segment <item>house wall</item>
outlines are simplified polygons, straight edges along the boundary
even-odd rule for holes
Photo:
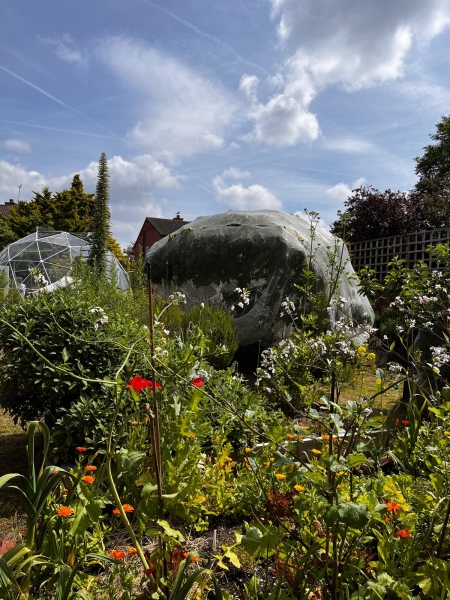
[[[145,255],[148,250],[153,244],[162,239],[162,236],[156,230],[151,223],[146,220],[138,237],[135,243],[134,248],[134,255],[136,260],[138,260],[140,252],[145,258]]]

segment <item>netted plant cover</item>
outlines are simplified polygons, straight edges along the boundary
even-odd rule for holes
[[[311,244],[310,225],[305,219],[279,211],[262,210],[258,211],[235,211],[199,218],[153,245],[147,254],[146,261],[150,266],[152,279],[161,294],[170,295],[174,290],[184,292],[191,303],[202,302],[221,305],[231,309],[238,301],[236,287],[249,290],[249,303],[235,309],[235,322],[242,347],[259,341],[264,347],[287,337],[292,329],[289,319],[280,316],[286,296],[299,307],[302,297],[295,285],[303,282],[307,258],[307,250]],[[338,240],[336,250],[346,264],[334,295],[346,298],[345,311],[359,323],[373,323],[374,313],[367,298],[358,293],[355,275],[345,246]],[[337,241],[327,230],[317,228],[313,246],[315,254],[312,267],[317,277],[317,289],[328,295],[330,291],[328,280],[331,266],[328,254]],[[341,316],[342,308],[337,306],[327,313],[331,324]]]
[[[28,293],[65,280],[71,275],[74,261],[84,259],[88,257],[90,244],[88,236],[84,234],[76,235],[65,232],[37,229],[37,231],[9,245],[0,252],[0,266],[9,267],[10,287],[18,289],[25,289]],[[128,285],[127,275],[118,260],[109,252],[107,260],[110,270],[116,279],[119,289],[126,289]]]

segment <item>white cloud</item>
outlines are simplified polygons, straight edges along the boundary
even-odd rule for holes
[[[154,188],[172,188],[178,186],[178,178],[171,173],[170,169],[157,160],[152,155],[146,154],[137,156],[130,160],[126,160],[120,156],[114,156],[108,160],[110,180],[112,222],[113,226],[113,234],[117,236],[121,243],[128,243],[130,239],[135,238],[143,222],[145,216],[161,216],[162,210],[160,203],[153,197]],[[17,197],[17,185],[22,183],[21,197],[26,200],[31,198],[33,191],[38,191],[46,186],[55,191],[70,187],[74,173],[69,174],[58,177],[50,177],[35,171],[29,171],[22,165],[14,165],[4,161],[0,161],[0,197],[6,198]],[[98,170],[98,162],[94,161],[78,171],[87,192],[95,192]]]
[[[344,202],[348,197],[352,195],[352,190],[360,187],[365,184],[365,178],[360,178],[355,181],[351,187],[346,184],[341,182],[330,188],[325,191],[331,197]]]
[[[332,138],[324,140],[324,147],[327,149],[351,154],[356,153],[371,153],[374,149],[374,145],[368,141],[352,137],[346,137],[342,138]]]
[[[31,148],[30,144],[24,141],[16,139],[7,139],[0,143],[5,149],[15,152],[23,152],[27,153],[31,152]]]
[[[243,171],[238,168],[234,167],[230,167],[230,168],[224,171],[221,175],[222,178],[226,178],[241,179],[250,177],[251,175],[249,171]]]
[[[136,111],[138,122],[128,134],[128,141],[141,147],[159,152],[168,151],[176,155],[190,155],[197,151],[214,150],[223,147],[225,131],[228,131],[237,108],[236,101],[219,83],[208,80],[188,65],[158,49],[144,43],[121,37],[112,37],[104,40],[98,46],[97,57],[119,77],[127,91],[132,90],[136,98]]]
[[[316,116],[307,110],[292,97],[284,94],[280,94],[271,98],[267,104],[259,104],[252,109],[249,116],[255,122],[253,133],[246,139],[254,139],[276,147],[292,146],[301,141],[312,141],[320,135],[320,129]]]
[[[278,198],[269,190],[263,186],[256,184],[245,187],[242,183],[238,183],[227,186],[224,177],[229,175],[230,169],[213,178],[212,184],[219,201],[235,209],[242,210],[270,209],[277,210],[281,210],[282,204]]]
[[[87,56],[80,51],[75,41],[70,34],[66,33],[59,38],[53,38],[49,37],[45,38],[38,38],[41,42],[54,47],[56,56],[65,62],[77,64],[83,66],[87,66],[88,62]]]
[[[397,0],[393,2],[361,2],[357,0],[342,0],[338,2],[327,2],[323,0],[271,0],[274,18],[278,19],[278,35],[281,42],[295,51],[290,63],[290,78],[309,76],[315,88],[340,82],[349,89],[356,89],[398,78],[402,75],[407,54],[414,42],[424,44],[443,31],[450,23],[450,4],[448,0]]]
[[[276,86],[282,91],[264,103],[252,106],[249,116],[254,122],[254,130],[243,139],[260,141],[278,147],[292,146],[301,141],[313,141],[321,134],[316,117],[310,110],[310,104],[320,90],[338,84],[351,91],[397,79],[403,75],[407,56],[413,44],[422,45],[427,43],[446,28],[450,23],[450,0],[398,0],[394,2],[347,0],[334,1],[322,0],[271,0],[273,20],[277,20],[277,31],[280,41],[290,55],[279,72],[269,79],[269,85]],[[358,146],[355,141],[335,148],[345,152],[369,151],[368,147]],[[251,95],[254,76],[244,75],[241,81],[254,105],[256,98]]]
[[[256,94],[258,85],[260,81],[258,77],[254,75],[250,75],[244,74],[241,78],[239,86],[239,91],[243,92],[248,98],[252,100],[256,100]]]

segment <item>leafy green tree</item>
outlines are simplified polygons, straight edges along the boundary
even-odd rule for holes
[[[106,258],[108,247],[108,243],[111,236],[110,227],[109,188],[109,178],[107,158],[105,153],[102,153],[100,157],[93,215],[92,230],[92,240],[89,258],[89,264],[97,269],[101,273],[106,273]]]
[[[450,227],[450,116],[443,116],[441,121],[436,126],[436,133],[429,136],[435,143],[425,146],[423,156],[415,158],[416,164],[415,170],[418,180],[415,187],[415,191],[421,199],[424,207],[424,214],[429,228]]]

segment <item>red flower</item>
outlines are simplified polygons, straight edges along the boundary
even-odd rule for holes
[[[399,510],[401,510],[401,505],[394,501],[390,501],[386,503],[387,511],[396,513]]]
[[[402,420],[401,422],[405,427],[409,425],[410,424],[409,420]]]
[[[411,537],[411,534],[408,529],[403,529],[405,530],[399,530],[394,534],[398,537],[404,538],[408,538]]]
[[[153,390],[153,382],[139,376],[136,376],[132,378],[127,386],[128,389],[133,389],[138,393],[142,392],[147,387],[150,391]],[[161,388],[161,383],[156,382],[156,387],[157,389]]]
[[[110,556],[115,559],[121,560],[125,558],[125,552],[118,550],[113,550],[109,552],[109,556]]]
[[[203,380],[199,377],[197,377],[191,382],[194,387],[198,387],[199,388],[204,386],[204,384]]]
[[[86,450],[86,447],[77,447],[76,450],[81,453],[86,452],[87,448]]]
[[[398,425],[399,424],[399,420],[398,417],[395,421],[395,425]]]

